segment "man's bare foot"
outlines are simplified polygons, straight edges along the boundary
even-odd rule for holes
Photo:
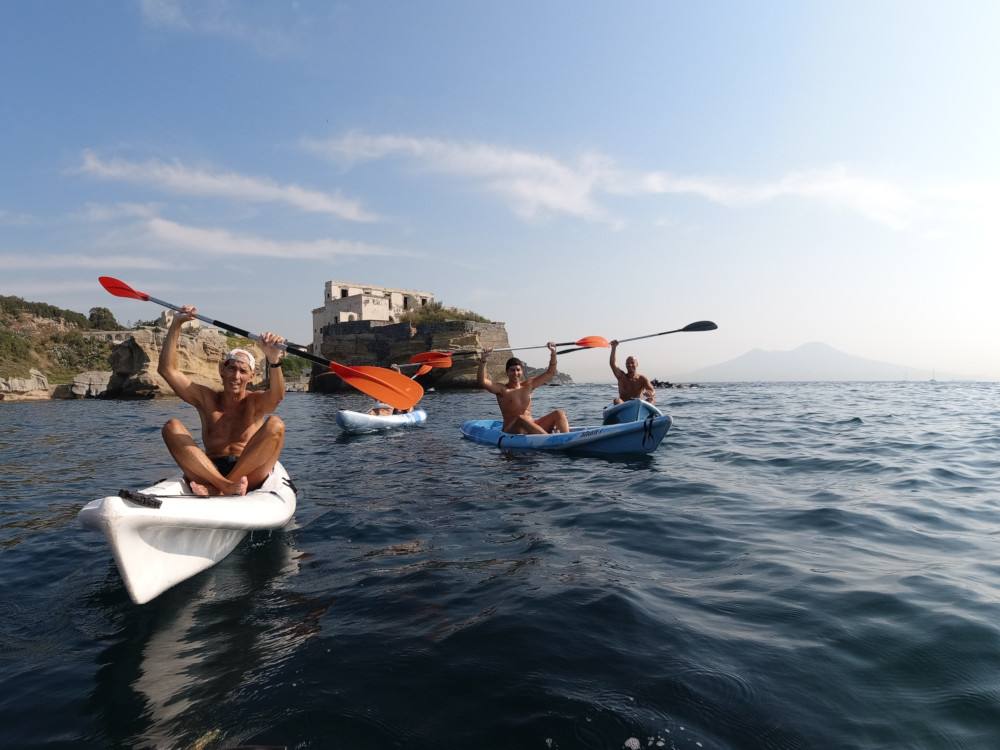
[[[188,483],[192,493],[196,496],[202,497],[206,497],[210,495],[208,488],[203,484],[193,481],[189,481]]]
[[[247,494],[248,488],[248,477],[244,476],[237,481],[227,484],[224,488],[220,488],[220,494],[232,496],[242,496]]]

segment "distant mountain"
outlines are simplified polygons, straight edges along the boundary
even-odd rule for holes
[[[754,349],[734,359],[697,370],[684,379],[692,382],[707,381],[873,381],[928,380],[935,376],[938,380],[958,380],[970,378],[943,373],[939,373],[853,356],[822,343],[812,342],[787,351],[769,351]]]

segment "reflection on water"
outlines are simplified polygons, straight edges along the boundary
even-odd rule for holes
[[[116,744],[145,747],[214,747],[223,741],[228,747],[251,729],[233,723],[225,709],[226,696],[241,691],[252,691],[266,687],[300,645],[319,631],[318,618],[326,607],[315,607],[304,617],[292,620],[289,605],[297,611],[314,603],[283,593],[291,578],[298,575],[300,554],[290,533],[256,533],[222,563],[165,593],[146,606],[131,606],[119,596],[120,582],[108,578],[109,589],[95,593],[91,603],[103,609],[108,620],[116,624],[114,635],[99,656],[96,683],[87,703],[104,724],[104,735]],[[134,716],[134,721],[123,721],[123,716]]]
[[[619,460],[553,455],[510,455],[460,438],[462,420],[496,415],[495,399],[483,393],[435,393],[425,428],[341,439],[333,419],[338,409],[360,407],[361,397],[290,395],[280,408],[288,428],[282,461],[301,491],[293,528],[253,537],[215,567],[138,608],[129,601],[105,542],[73,522],[73,509],[121,487],[140,488],[175,471],[158,435],[170,415],[197,426],[195,411],[177,401],[5,405],[0,412],[0,726],[10,747],[232,747],[240,743],[297,747],[621,748],[632,739],[644,748],[992,748],[998,735],[996,677],[1000,671],[999,536],[1000,512],[1000,390],[993,384],[896,384],[725,384],[660,395],[675,424],[656,454]],[[541,388],[537,409],[566,408],[573,424],[598,424],[611,387]]]

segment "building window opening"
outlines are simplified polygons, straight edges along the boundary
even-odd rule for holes
[[[348,289],[346,288],[341,288],[340,293],[340,297],[345,299],[348,295]]]

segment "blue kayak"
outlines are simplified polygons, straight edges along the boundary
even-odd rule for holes
[[[672,423],[671,417],[662,415],[649,417],[643,420],[611,425],[576,428],[567,433],[525,435],[504,433],[501,420],[472,420],[464,422],[462,426],[463,436],[478,443],[513,451],[523,450],[573,452],[606,455],[623,455],[654,452],[667,433]]]
[[[645,419],[650,416],[663,416],[659,409],[649,402],[639,399],[631,399],[619,404],[606,406],[603,412],[603,424],[607,425],[631,422]]]

